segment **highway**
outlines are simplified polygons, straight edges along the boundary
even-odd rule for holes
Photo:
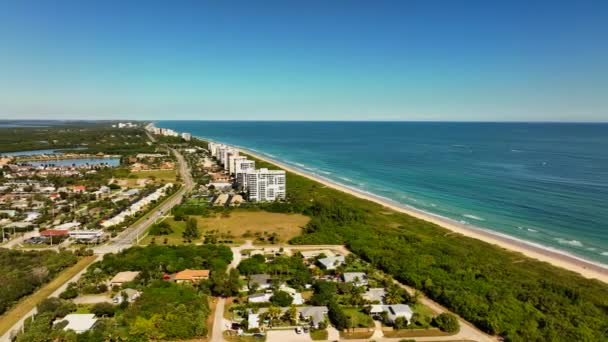
[[[138,242],[138,239],[142,237],[150,225],[158,219],[170,211],[172,207],[180,203],[185,194],[192,190],[194,185],[187,163],[181,154],[174,149],[170,149],[172,153],[176,156],[179,167],[179,173],[182,177],[183,185],[173,197],[166,201],[154,210],[146,219],[135,224],[128,228],[110,241],[108,244],[100,246],[94,249],[95,254],[115,253],[130,247]]]

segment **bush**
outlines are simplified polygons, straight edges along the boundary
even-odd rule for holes
[[[459,323],[457,318],[453,314],[447,313],[442,313],[433,319],[432,324],[437,327],[441,330],[445,332],[454,333],[459,330]]]
[[[75,283],[69,283],[67,289],[58,296],[62,299],[72,299],[77,297],[79,293]]]
[[[293,300],[293,299],[289,293],[282,291],[276,291],[270,299],[271,303],[281,307],[285,307],[291,305]]]
[[[113,305],[109,303],[97,303],[91,308],[91,312],[96,315],[94,316],[101,317],[113,317],[115,313],[115,309]]]
[[[157,224],[154,224],[151,226],[149,234],[152,235],[158,236],[159,235],[166,235],[170,234],[174,231],[173,230],[167,222],[161,222]]]

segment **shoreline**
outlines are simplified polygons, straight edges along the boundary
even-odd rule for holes
[[[593,262],[554,248],[523,240],[500,233],[491,231],[472,225],[466,225],[436,214],[431,213],[372,194],[363,191],[308,172],[253,151],[244,147],[231,145],[242,152],[260,160],[273,164],[287,171],[317,182],[324,185],[362,199],[376,203],[390,209],[437,225],[455,233],[482,241],[513,252],[518,252],[527,257],[534,259],[577,273],[586,278],[595,279],[608,284],[608,266]],[[196,135],[196,138],[206,141],[221,142]],[[153,122],[148,125],[154,127]]]
[[[252,151],[246,148],[232,145],[242,152],[260,160],[273,164],[289,172],[311,179],[324,185],[360,198],[374,202],[392,210],[409,215],[422,220],[430,222],[461,235],[483,241],[504,249],[520,253],[528,257],[551,264],[551,265],[575,272],[586,278],[595,279],[608,284],[608,268],[596,263],[546,247],[498,233],[487,231],[480,227],[470,226],[455,222],[450,219],[401,204],[367,193],[301,170],[294,167]],[[201,138],[208,141],[209,139]]]

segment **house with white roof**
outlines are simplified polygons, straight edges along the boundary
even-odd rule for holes
[[[409,305],[403,304],[396,304],[392,305],[372,305],[370,313],[373,315],[378,315],[382,313],[382,312],[386,312],[387,314],[388,321],[392,323],[399,317],[404,317],[407,321],[409,325],[409,321],[410,322],[413,315],[413,312]]]
[[[353,283],[353,285],[358,286],[367,286],[368,283],[367,274],[363,272],[346,272],[342,275],[344,283]]]
[[[322,268],[329,270],[333,270],[342,265],[345,263],[345,257],[341,255],[339,256],[329,257],[323,258],[318,260],[318,262]]]
[[[91,329],[96,324],[97,320],[94,314],[68,314],[63,319],[59,319],[54,322],[54,325],[62,321],[66,321],[69,323],[62,330],[72,330],[77,333],[82,333],[87,331]]]

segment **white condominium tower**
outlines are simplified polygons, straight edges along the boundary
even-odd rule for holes
[[[255,170],[255,161],[244,159],[235,159],[235,176],[237,182],[243,189],[247,189],[247,178],[246,176],[247,172]]]
[[[248,171],[246,174],[247,189],[249,193],[249,200],[253,202],[257,202],[274,201],[278,199],[285,199],[286,193],[286,173],[282,170],[270,170],[263,168],[258,170]]]
[[[234,156],[230,157],[229,162],[229,169],[228,167],[229,174],[236,174],[236,162],[239,160],[245,160],[248,158],[244,156],[236,155],[238,156]]]

